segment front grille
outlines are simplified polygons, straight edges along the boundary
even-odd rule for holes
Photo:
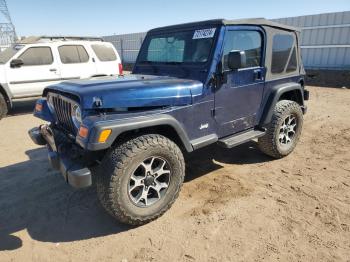
[[[58,123],[61,127],[73,134],[76,134],[76,129],[73,122],[72,117],[72,102],[67,98],[61,96],[61,95],[50,93],[49,96],[51,96],[51,102],[55,112]]]

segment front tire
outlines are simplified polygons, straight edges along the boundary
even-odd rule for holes
[[[173,203],[178,196],[184,179],[185,171],[184,158],[179,148],[175,143],[163,136],[155,134],[150,134],[137,137],[123,143],[113,149],[106,155],[96,173],[96,183],[98,196],[102,205],[110,215],[124,223],[132,225],[141,225],[149,222],[159,217],[170,208]]]
[[[8,111],[8,108],[6,100],[4,96],[2,96],[4,95],[0,93],[0,120],[7,115]]]
[[[277,103],[275,107],[273,116],[271,121],[267,127],[267,131],[266,134],[258,139],[258,145],[261,151],[266,154],[277,159],[286,156],[292,152],[296,146],[301,134],[303,123],[303,114],[301,108],[299,104],[293,101],[286,100],[282,100]]]

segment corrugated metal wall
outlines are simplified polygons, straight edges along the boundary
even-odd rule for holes
[[[125,63],[133,63],[135,62],[140,48],[143,40],[146,34],[147,33],[135,33],[131,34],[117,35],[107,36],[103,37],[104,40],[110,42],[114,45],[118,52],[124,64]]]
[[[350,11],[345,12],[333,13],[295,17],[276,19],[275,21],[277,22],[302,28],[301,40],[302,54],[304,64],[306,68],[315,69],[350,69]]]
[[[302,28],[301,40],[302,48],[302,54],[305,67],[311,69],[350,69],[350,11],[344,12],[323,14],[284,18],[273,20],[281,23]],[[132,34],[107,36],[104,39],[113,43],[116,47],[124,63],[131,63],[135,62],[139,48],[146,33],[136,33]]]

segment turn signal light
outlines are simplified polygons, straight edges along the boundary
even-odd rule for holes
[[[110,135],[112,131],[110,130],[112,129],[105,129],[107,130],[103,130],[100,134],[98,141],[99,143],[103,143],[106,142],[106,141]]]
[[[79,131],[79,136],[83,138],[87,138],[88,134],[88,128],[87,128],[84,126],[80,126]]]
[[[42,111],[43,107],[41,103],[36,103],[35,107],[35,111],[40,112]]]

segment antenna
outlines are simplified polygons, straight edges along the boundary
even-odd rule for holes
[[[9,11],[7,5],[6,0],[0,0],[0,51],[8,47],[17,40],[17,36],[15,30],[15,28],[12,22]]]

